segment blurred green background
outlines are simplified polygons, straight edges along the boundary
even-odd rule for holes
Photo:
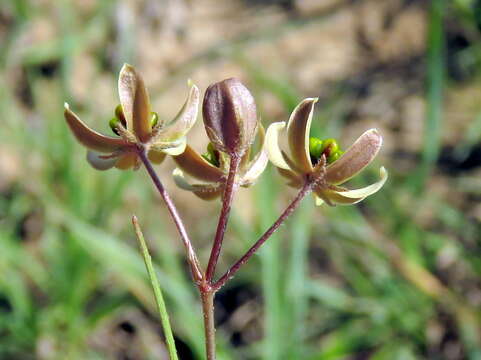
[[[203,90],[212,82],[238,75],[254,93],[263,124],[284,120],[301,98],[319,96],[313,128],[314,135],[339,138],[344,149],[367,128],[378,127],[386,140],[379,158],[351,185],[360,186],[371,182],[382,164],[391,172],[387,185],[378,193],[354,207],[315,208],[311,198],[218,295],[216,302],[220,359],[358,359],[389,360],[432,359],[481,359],[481,73],[481,5],[475,0],[268,0],[263,1],[169,0],[1,0],[0,11],[0,359],[167,359],[166,351],[144,265],[138,251],[129,219],[134,212],[139,218],[153,254],[170,313],[181,359],[203,359],[203,334],[198,296],[190,281],[180,241],[145,172],[95,171],[85,162],[85,149],[74,141],[63,120],[62,105],[65,100],[92,126],[106,132],[117,98],[116,78],[123,62],[133,63],[144,76],[156,110],[162,118],[173,118],[186,96],[189,77]],[[295,195],[271,167],[254,187],[238,193],[218,273],[234,262]],[[219,202],[204,202],[174,187],[170,174],[174,166],[170,159],[156,169],[176,201],[205,265],[217,219]],[[200,120],[188,139],[201,152],[207,143]]]

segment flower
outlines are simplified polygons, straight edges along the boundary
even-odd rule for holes
[[[177,155],[183,152],[186,147],[185,136],[195,122],[197,115],[199,100],[199,91],[197,87],[190,83],[190,90],[186,101],[177,116],[171,121],[167,123],[158,119],[158,115],[151,111],[149,97],[142,78],[131,65],[125,64],[120,71],[118,84],[120,104],[115,111],[115,116],[109,124],[116,136],[108,136],[100,133],[90,128],[74,113],[70,109],[66,102],[64,116],[72,132],[79,142],[89,149],[87,159],[92,166],[99,170],[105,170],[114,166],[121,169],[137,168],[140,163],[138,155],[140,149],[145,150],[150,161],[161,164],[166,155]]]
[[[251,93],[238,79],[231,78],[210,85],[206,91],[203,102],[203,117],[205,129],[210,141],[205,154],[201,155],[188,145],[184,153],[172,157],[178,166],[173,172],[174,180],[179,187],[192,192],[199,197],[205,200],[211,200],[217,198],[223,194],[231,166],[231,162],[235,160],[236,171],[233,179],[235,186],[247,187],[253,184],[267,166],[268,158],[264,145],[265,133],[257,118],[256,105]],[[251,150],[258,128],[260,137],[260,150],[251,160]],[[184,177],[184,173],[200,182],[192,184]]]
[[[209,143],[206,154],[201,155],[188,145],[183,153],[173,157],[174,160],[178,166],[173,173],[175,183],[181,188],[185,190],[191,191],[200,198],[206,200],[212,200],[217,198],[223,194],[225,184],[228,174],[231,158],[224,152],[215,149],[212,143]],[[268,157],[264,145],[264,129],[259,125],[260,143],[261,148],[251,160],[251,152],[250,148],[245,152],[241,159],[236,177],[235,183],[240,186],[245,187],[250,187],[262,173],[266,167],[268,162]],[[192,184],[185,179],[184,172],[191,177],[201,182]]]
[[[312,184],[312,189],[315,195],[317,206],[325,202],[330,205],[343,204],[343,205],[354,204],[375,193],[384,185],[388,175],[384,167],[380,167],[380,181],[361,189],[351,190],[339,186],[356,175],[374,160],[382,145],[382,138],[376,129],[367,130],[344,152],[340,151],[334,139],[328,139],[323,142],[314,138],[309,138],[309,134],[314,107],[318,98],[306,98],[293,111],[286,126],[285,122],[272,123],[267,130],[266,139],[266,147],[270,161],[277,167],[280,174],[289,180],[288,185],[297,188],[301,188],[307,183]],[[287,142],[287,150],[282,146]]]

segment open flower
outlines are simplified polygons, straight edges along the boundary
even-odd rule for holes
[[[179,187],[185,190],[191,191],[200,198],[206,200],[212,200],[217,198],[223,194],[225,184],[228,174],[230,163],[230,158],[227,153],[215,149],[215,147],[210,142],[206,153],[202,155],[198,153],[188,145],[183,153],[173,157],[174,160],[178,166],[173,172],[174,180]],[[268,161],[267,152],[264,145],[264,129],[259,125],[260,145],[260,149],[251,160],[251,148],[248,148],[242,157],[236,176],[235,184],[244,187],[250,187],[266,168]],[[184,172],[198,182],[193,183],[189,182],[184,176]]]
[[[348,190],[339,186],[356,175],[374,160],[382,144],[382,138],[376,129],[371,129],[362,134],[351,147],[344,152],[339,151],[337,143],[331,139],[322,142],[317,139],[309,137],[311,122],[316,98],[309,98],[302,101],[293,111],[286,126],[286,122],[277,122],[270,125],[267,131],[266,140],[266,146],[269,158],[278,169],[281,175],[289,180],[288,185],[297,188],[301,188],[307,183],[311,183],[316,199],[316,204],[320,205],[324,202],[330,205],[343,204],[354,204],[375,193],[382,187],[387,179],[387,172],[384,167],[380,167],[380,181],[358,190]],[[284,150],[283,144],[287,144]]]
[[[161,163],[166,155],[177,155],[183,152],[186,146],[185,136],[196,120],[199,101],[199,89],[194,85],[190,83],[190,90],[186,101],[177,116],[171,121],[167,123],[158,119],[157,113],[151,112],[149,97],[142,78],[131,65],[125,64],[120,71],[118,84],[120,104],[115,111],[115,117],[109,123],[113,131],[118,136],[108,136],[100,133],[90,128],[65,104],[64,116],[72,132],[79,142],[88,148],[87,160],[96,169],[105,170],[114,166],[120,169],[138,168],[140,162],[138,156],[139,149],[145,149],[150,160],[155,163]]]

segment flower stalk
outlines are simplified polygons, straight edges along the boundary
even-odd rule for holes
[[[206,274],[206,280],[211,284],[221,250],[230,213],[233,200],[237,187],[235,180],[241,157],[235,156],[231,158],[229,171],[225,186],[225,190],[223,196],[222,207],[211,253],[208,264]]]
[[[148,158],[144,149],[140,148],[138,154],[148,173],[164,202],[179,233],[187,253],[187,259],[191,268],[193,278],[196,284],[200,283],[204,278],[196,253],[188,235],[186,229],[174,203],[156,173],[151,163]]]

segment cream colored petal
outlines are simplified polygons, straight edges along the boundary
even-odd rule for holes
[[[259,140],[261,148],[252,161],[247,165],[247,169],[244,173],[242,179],[244,183],[249,184],[253,183],[262,173],[265,169],[268,163],[269,158],[267,152],[265,148],[265,133],[264,129],[261,124],[259,127]]]
[[[199,96],[199,89],[194,84],[190,84],[190,90],[186,101],[177,116],[163,129],[159,133],[156,138],[162,141],[174,141],[186,135],[188,131],[192,128],[197,118],[200,94]]]
[[[380,171],[380,180],[375,183],[360,189],[343,191],[338,191],[337,193],[345,197],[352,198],[364,198],[373,194],[380,190],[388,178],[388,174],[385,168],[381,166]]]
[[[185,178],[183,173],[180,169],[176,168],[173,172],[174,181],[179,188],[192,192],[199,197],[204,200],[212,200],[220,196],[222,192],[222,186],[220,183],[204,184],[190,184]]]
[[[194,191],[195,189],[185,178],[185,177],[182,171],[178,168],[175,168],[172,173],[174,181],[179,188],[189,191]]]
[[[316,195],[321,199],[327,203],[327,204],[332,206],[335,205],[351,205],[356,203],[359,202],[364,199],[363,197],[359,198],[352,198],[343,196],[341,192],[338,192],[330,190],[323,190],[321,191],[316,191]]]
[[[288,122],[287,133],[291,158],[302,172],[307,173],[312,172],[312,164],[310,159],[309,144],[309,135],[313,114],[314,106],[318,99],[316,98],[307,98],[302,101],[293,111]]]
[[[315,204],[316,206],[320,206],[324,204],[325,203],[324,200],[323,200],[318,196],[315,194],[314,193]]]
[[[179,167],[189,175],[199,180],[207,182],[219,182],[223,180],[224,174],[220,169],[212,165],[208,162],[192,148],[188,144],[185,150],[182,154],[173,157],[174,160]]]
[[[65,102],[64,109],[64,116],[73,134],[81,144],[94,151],[105,153],[111,153],[129,144],[121,138],[107,136],[93,130],[80,120],[78,116],[69,109],[69,105]]]
[[[261,149],[261,151],[257,154],[255,159],[250,163],[248,169],[242,178],[242,181],[248,183],[253,183],[262,173],[265,169],[268,163],[268,157],[266,149]]]
[[[151,111],[149,97],[142,78],[130,64],[124,64],[120,72],[118,81],[119,97],[127,124],[127,129],[133,132],[141,142],[146,142],[150,138],[151,130]]]
[[[113,157],[105,158],[102,157],[102,154],[92,151],[87,151],[87,157],[86,155],[87,160],[92,167],[98,170],[104,171],[109,169],[113,167],[117,161],[117,157]]]
[[[267,130],[266,135],[265,149],[266,149],[269,159],[276,167],[288,170],[291,170],[289,166],[284,159],[282,152],[279,145],[279,137],[285,135],[285,131],[283,131],[286,125],[286,122],[275,122],[270,125]]]
[[[354,176],[366,167],[375,157],[378,153],[382,145],[382,138],[376,129],[370,129],[361,135],[351,147],[336,161],[326,168],[326,180],[328,183],[337,185],[345,182]]]
[[[181,154],[185,151],[186,147],[186,138],[184,137],[180,139],[175,143],[172,143],[172,145],[173,146],[162,149],[162,152],[172,156],[176,156]]]

